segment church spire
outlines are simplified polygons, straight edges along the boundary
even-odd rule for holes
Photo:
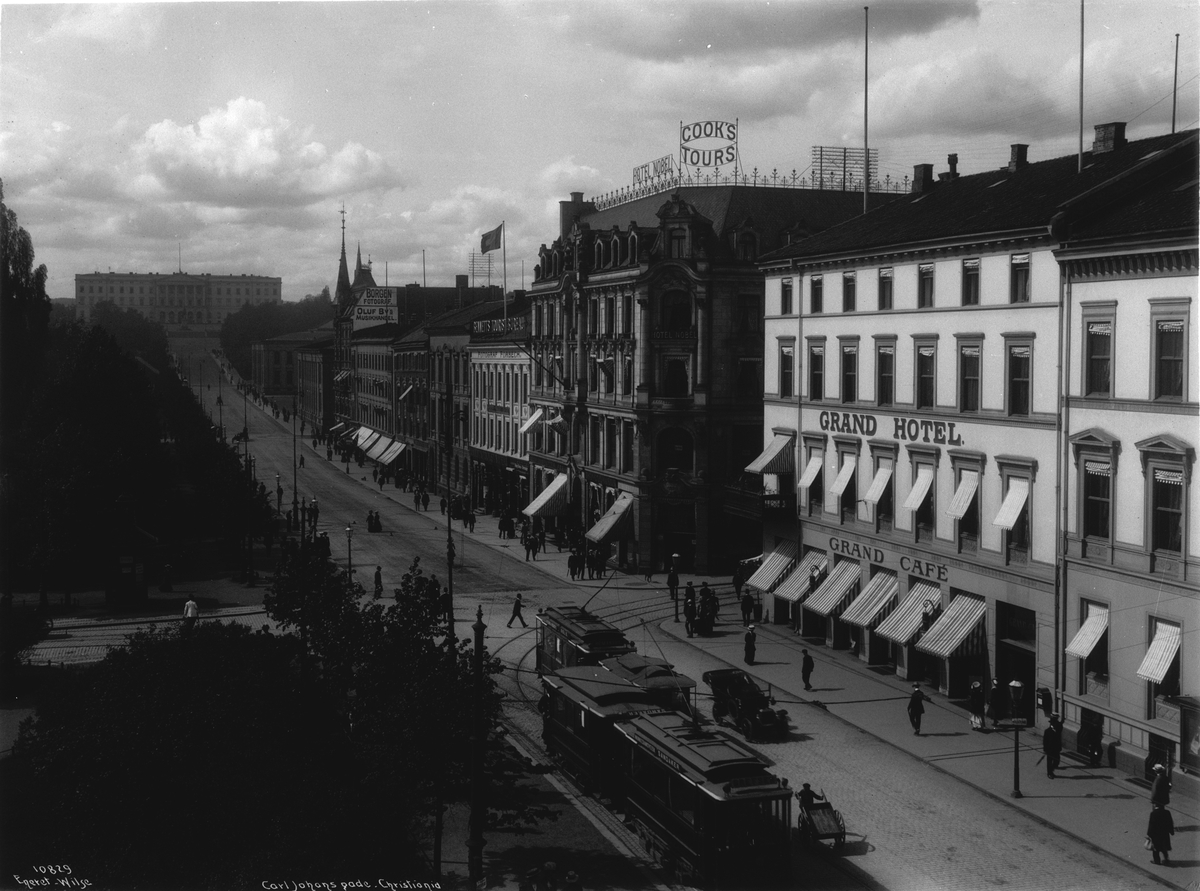
[[[342,217],[342,231],[341,252],[337,284],[335,296],[335,303],[340,306],[349,302],[351,293],[351,285],[347,266],[345,242],[345,211],[344,206],[339,213]]]

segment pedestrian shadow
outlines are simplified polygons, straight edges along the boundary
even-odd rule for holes
[[[778,662],[758,660],[757,659],[751,664],[756,667],[762,666],[783,665],[793,664],[787,661],[778,661]]]
[[[1167,867],[1186,868],[1194,868],[1200,865],[1200,860],[1182,860],[1174,859],[1165,864]]]
[[[812,687],[804,692],[837,692],[844,691],[846,688],[834,687]]]
[[[930,732],[922,731],[921,735],[925,737],[958,737],[967,736],[969,733],[960,731],[956,732]]]

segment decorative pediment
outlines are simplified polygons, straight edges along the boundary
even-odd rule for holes
[[[1109,453],[1114,464],[1121,450],[1121,443],[1116,437],[1099,427],[1093,427],[1072,435],[1068,439],[1072,446],[1077,465],[1082,451]]]
[[[1151,458],[1181,463],[1189,478],[1191,465],[1194,459],[1194,448],[1184,441],[1170,434],[1161,434],[1140,441],[1135,444],[1140,454],[1144,473]]]

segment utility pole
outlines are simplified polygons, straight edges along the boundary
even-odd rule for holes
[[[443,377],[446,406],[444,439],[446,454],[446,499],[449,503],[453,444],[453,416],[454,418],[451,378],[451,358],[448,352],[443,370]],[[448,579],[446,608],[451,658],[457,649],[456,634],[454,620],[453,582],[453,569],[455,557],[451,512],[448,505],[446,514],[447,530],[447,561]]]
[[[468,848],[468,867],[470,880],[477,885],[483,878],[483,848],[486,843],[483,836],[483,830],[486,819],[486,806],[484,793],[483,756],[486,746],[486,729],[483,711],[483,661],[485,624],[482,617],[482,606],[477,607],[477,618],[473,625],[474,643],[473,678],[474,682],[473,713],[473,741],[471,755],[471,776],[470,785],[471,803]]]

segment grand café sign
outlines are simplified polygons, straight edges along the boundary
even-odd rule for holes
[[[892,418],[892,438],[901,441],[931,443],[943,445],[958,446],[963,444],[962,437],[956,431],[956,423],[898,416]],[[820,429],[827,432],[868,436],[876,436],[879,428],[878,419],[872,415],[860,413],[829,411],[820,411],[819,420]]]

